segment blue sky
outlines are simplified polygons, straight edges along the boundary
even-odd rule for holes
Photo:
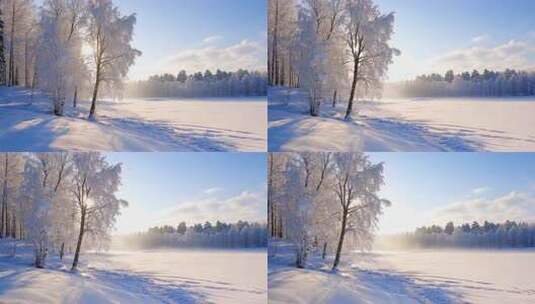
[[[395,11],[396,15],[395,36],[392,44],[403,52],[402,56],[397,58],[390,71],[390,80],[395,81],[413,77],[418,74],[440,71],[449,67],[456,69],[481,68],[488,66],[489,68],[502,69],[509,65],[514,68],[535,69],[535,19],[533,15],[535,8],[535,1],[529,0],[506,1],[500,0],[458,0],[440,1],[418,0],[405,1],[395,0],[376,0],[383,12]]]
[[[250,68],[265,69],[266,63],[266,34],[267,14],[266,1],[261,0],[114,0],[124,14],[137,13],[137,22],[134,45],[144,53],[129,75],[131,79],[142,79],[151,74],[163,72],[177,72],[179,68],[192,69],[221,68],[231,70],[239,68]]]
[[[374,162],[385,162],[386,184],[382,191],[382,196],[393,201],[393,206],[387,209],[381,220],[380,233],[394,233],[411,231],[418,226],[432,224],[443,224],[450,220],[458,223],[462,221],[487,220],[501,221],[505,219],[535,221],[535,154],[468,153],[375,153],[370,155]]]
[[[266,221],[266,155],[251,153],[244,154],[234,153],[108,153],[107,158],[113,163],[123,163],[122,186],[118,196],[129,201],[130,206],[124,210],[117,223],[117,233],[129,233],[143,230],[155,225],[170,224],[177,225],[181,220],[190,223],[220,220],[230,221],[245,220]]]

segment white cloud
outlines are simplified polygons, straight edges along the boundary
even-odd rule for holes
[[[490,191],[490,188],[488,187],[481,187],[477,188],[473,190],[472,189],[472,193],[477,195],[480,194]]]
[[[525,41],[513,40],[503,44],[491,46],[486,46],[478,45],[467,48],[455,50],[432,60],[432,69],[436,71],[442,71],[450,69],[457,71],[461,71],[477,69],[481,70],[486,68],[496,70],[504,70],[508,68],[524,70],[531,70],[535,68],[535,41],[528,40]]]
[[[219,187],[215,187],[207,189],[203,192],[206,194],[212,194],[222,191],[223,189]]]
[[[481,197],[453,203],[437,210],[433,214],[432,223],[444,223],[451,220],[457,223],[463,222],[482,221],[488,220],[489,221],[502,222],[508,220],[535,222],[535,197],[526,193],[513,191],[505,195],[490,199],[481,198]]]
[[[223,70],[232,71],[240,69],[259,70],[265,70],[267,57],[265,43],[246,40],[244,40],[239,43],[225,47],[217,47],[213,45],[208,45],[202,48],[186,49],[178,51],[177,53],[167,58],[162,62],[161,67],[162,72],[170,72],[174,73],[179,70],[183,69],[191,72],[198,71],[222,69]]]
[[[222,40],[223,38],[222,36],[218,35],[213,35],[215,36],[210,36],[203,39],[203,41],[205,44],[209,44],[217,42]]]
[[[477,36],[472,39],[472,42],[477,44],[489,41],[490,40],[490,36],[485,34],[486,35],[483,35]]]
[[[212,197],[196,201],[182,202],[176,207],[161,212],[159,217],[155,221],[156,225],[172,224],[174,225],[179,222],[184,221],[190,224],[209,221],[213,222],[218,221],[234,222],[242,220],[265,222],[266,218],[267,199],[265,193],[243,192],[235,196],[228,198],[220,199],[222,198]]]

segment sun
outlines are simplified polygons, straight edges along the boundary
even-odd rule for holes
[[[93,56],[94,52],[94,50],[93,46],[88,43],[84,41],[82,44],[81,52],[84,57],[89,57]]]

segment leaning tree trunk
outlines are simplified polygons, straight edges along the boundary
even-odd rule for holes
[[[65,242],[62,242],[60,249],[59,256],[60,254],[60,260],[63,260],[65,246]]]
[[[342,224],[338,243],[335,258],[332,269],[333,271],[336,270],[339,264],[343,247],[346,231],[347,219],[348,213],[347,208],[344,208],[342,216]]]
[[[98,95],[99,86],[100,82],[100,77],[98,69],[97,71],[97,77],[94,88],[93,92],[92,101],[89,117],[89,120],[93,120],[95,118],[96,110],[96,103]]]
[[[334,90],[333,99],[332,107],[335,108],[337,103],[337,90]]]
[[[75,86],[75,89],[73,101],[73,108],[76,108],[77,107],[78,95],[78,86]]]
[[[351,116],[353,109],[353,105],[356,93],[357,82],[358,80],[358,75],[359,67],[358,60],[355,60],[354,68],[353,73],[353,78],[348,106],[345,117],[345,120],[348,120]]]
[[[71,271],[75,271],[78,265],[78,262],[81,248],[84,234],[85,232],[86,209],[87,208],[83,207],[82,206],[81,215],[81,221],[79,235],[77,243],[77,245],[72,266]]]

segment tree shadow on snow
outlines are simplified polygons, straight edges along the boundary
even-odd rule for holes
[[[201,151],[222,152],[236,150],[238,147],[231,142],[235,141],[246,140],[258,142],[265,141],[261,138],[256,138],[254,134],[247,132],[193,125],[181,124],[174,124],[163,121],[148,121],[140,119],[130,118],[115,118],[104,116],[100,116],[97,121],[98,124],[116,129],[120,133],[127,134],[132,138],[137,138],[142,142],[152,142],[153,147],[159,147],[162,149],[172,151],[179,151],[187,149],[189,151]]]
[[[112,285],[119,285],[125,289],[136,293],[154,296],[163,303],[182,303],[186,304],[203,303],[207,303],[206,295],[191,289],[191,284],[186,283],[178,284],[152,278],[148,274],[115,270],[113,271],[95,269],[91,269],[90,276],[98,281]]]
[[[420,303],[449,304],[466,303],[460,294],[455,293],[444,286],[439,286],[430,282],[425,282],[414,278],[403,273],[399,273],[388,270],[383,271],[377,270],[358,270],[355,274],[359,279],[360,284],[373,293],[379,293],[394,299],[396,295],[407,295],[411,298]]]

